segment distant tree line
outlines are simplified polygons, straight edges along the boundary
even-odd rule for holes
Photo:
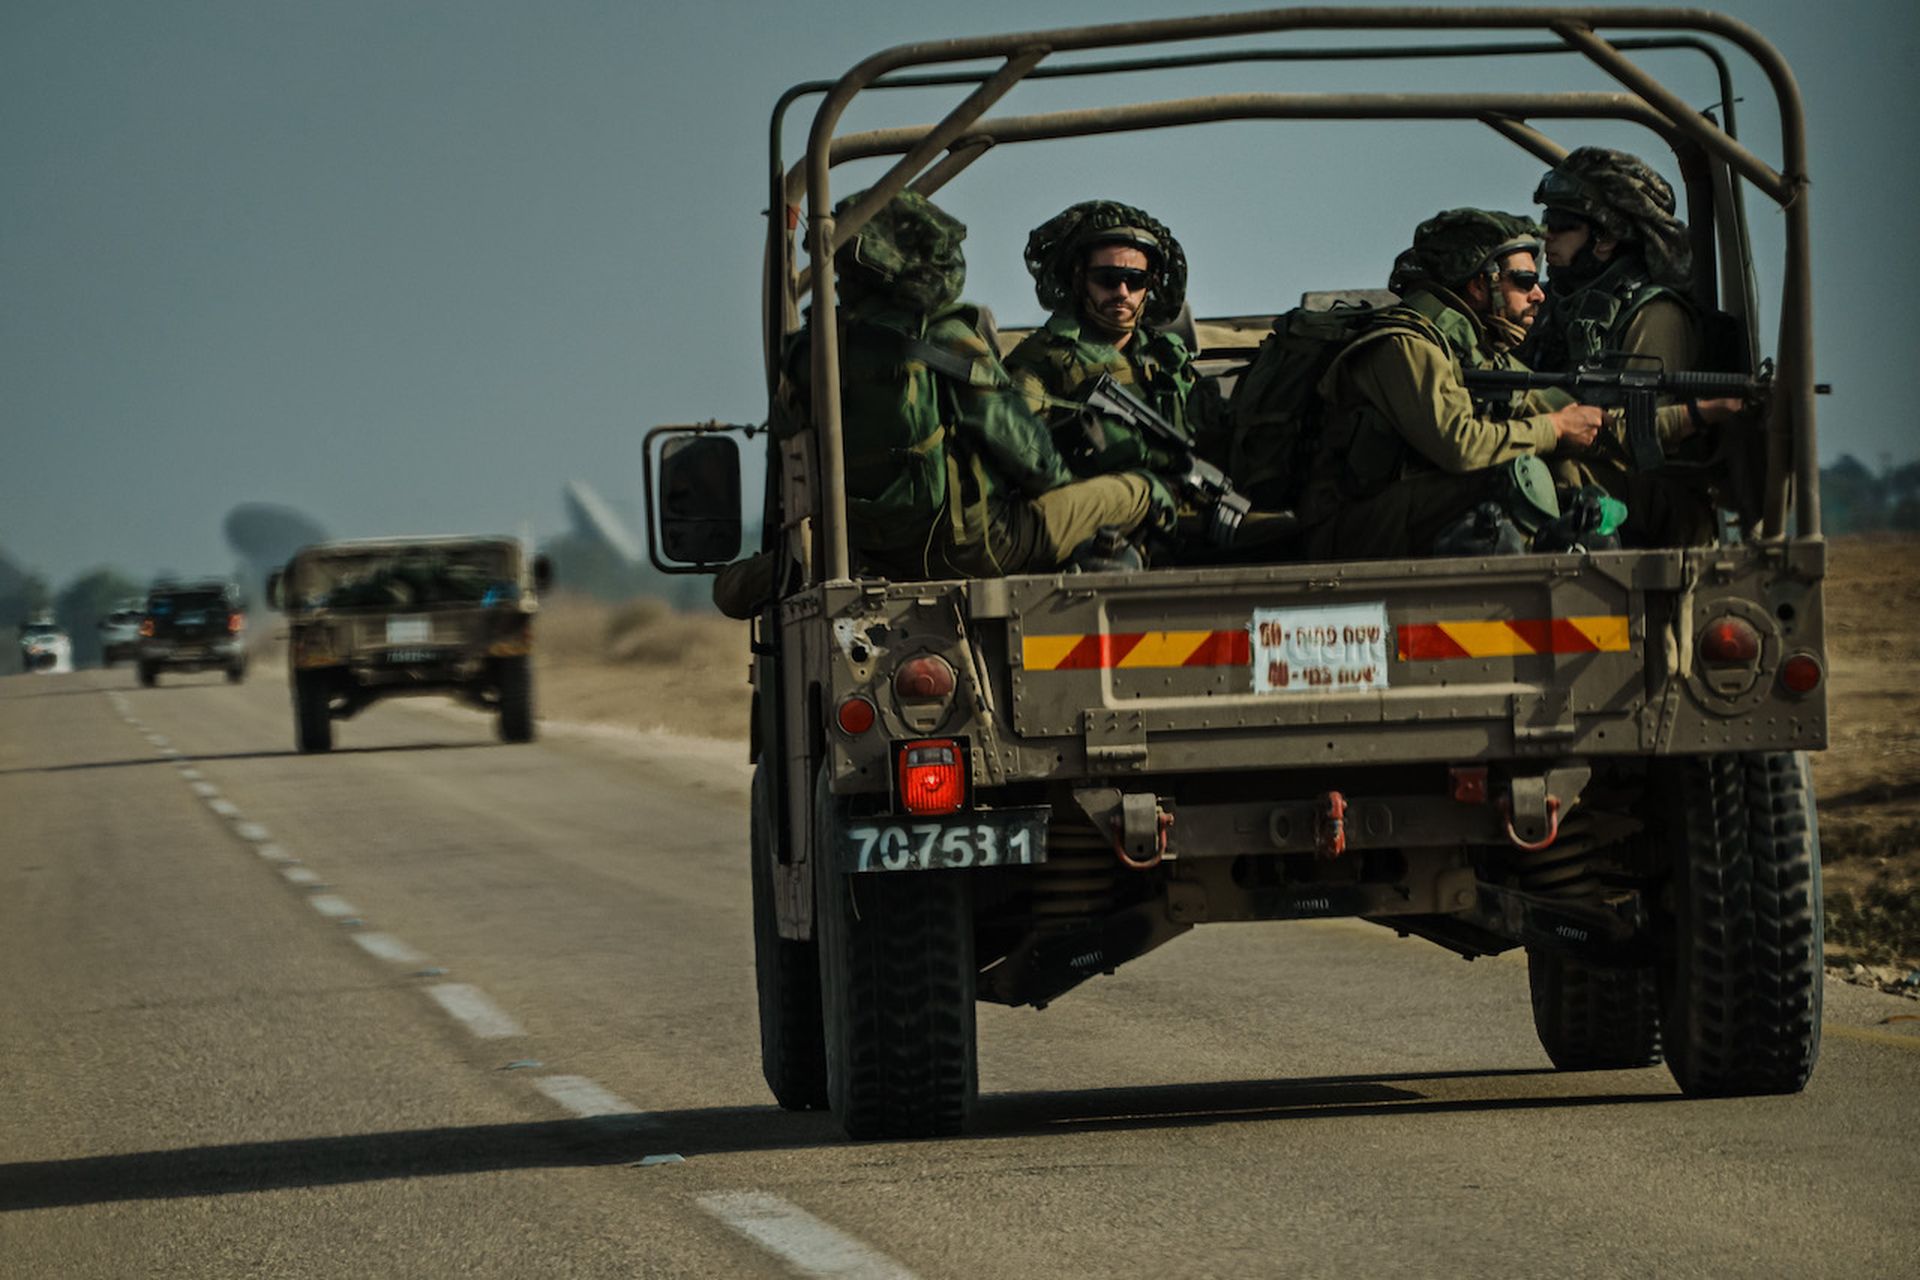
[[[1896,465],[1884,459],[1877,473],[1851,455],[1845,455],[1820,473],[1823,530],[1828,534],[1920,530],[1920,460]]]
[[[18,630],[21,623],[48,615],[69,635],[75,666],[97,666],[103,653],[98,623],[123,599],[145,595],[145,586],[114,569],[102,567],[83,573],[57,591],[52,590],[43,576],[23,570],[0,549],[0,672],[11,673],[19,670]]]

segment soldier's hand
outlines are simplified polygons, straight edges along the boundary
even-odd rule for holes
[[[1597,407],[1575,403],[1556,411],[1551,417],[1556,433],[1557,447],[1584,449],[1592,444],[1605,420],[1605,412]]]
[[[1746,400],[1736,397],[1692,400],[1688,402],[1688,426],[1695,431],[1729,422],[1747,413],[1752,408]]]

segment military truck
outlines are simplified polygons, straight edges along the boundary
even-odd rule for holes
[[[137,678],[142,686],[153,687],[162,671],[194,672],[213,669],[223,670],[229,683],[241,683],[247,670],[246,619],[238,587],[223,578],[192,581],[162,580],[151,585],[143,606],[134,653]]]
[[[901,45],[781,97],[774,117],[764,327],[769,394],[807,302],[814,333],[810,424],[793,436],[716,423],[654,429],[648,441],[649,533],[661,568],[712,573],[740,547],[740,440],[767,454],[761,542],[780,585],[752,625],[754,708],[750,860],[764,1075],[782,1107],[831,1108],[852,1137],[947,1134],[964,1128],[977,1095],[975,1001],[1039,1007],[1202,924],[1353,917],[1475,958],[1524,947],[1537,1035],[1564,1071],[1667,1064],[1687,1096],[1793,1093],[1806,1085],[1820,1046],[1822,955],[1817,824],[1806,754],[1828,740],[1810,297],[1808,166],[1799,91],[1780,54],[1747,25],[1700,10],[1555,8],[1305,9],[1140,22]],[[1547,129],[1627,121],[1672,153],[1683,181],[1700,304],[1731,332],[1742,370],[1772,369],[1764,428],[1722,437],[1726,508],[1712,546],[1397,561],[1243,564],[939,581],[880,579],[849,550],[831,259],[881,203],[908,187],[927,196],[1012,145],[1226,121],[1448,120],[1493,132],[1549,165],[1568,153]],[[1017,115],[988,114],[1015,83],[1047,76],[1140,86],[1159,68],[1337,59],[1354,84],[1371,66],[1384,92],[1240,93]],[[1771,164],[1738,140],[1726,49],[1745,52],[1763,69],[1778,111],[1782,157]],[[842,133],[843,113],[889,87],[942,85],[962,100],[937,124]],[[1755,192],[1785,229],[1778,336],[1765,350],[1743,202]],[[1260,36],[1331,30],[1482,33],[1472,44],[1267,49]],[[1631,55],[1697,51],[1721,82],[1717,106],[1703,114]],[[1395,71],[1410,57],[1475,59],[1471,93],[1406,94]],[[1268,319],[1196,325],[1206,355],[1229,371]],[[873,156],[899,158],[837,219],[834,166]],[[790,170],[779,151],[784,111],[820,95],[804,155]],[[1615,93],[1562,90],[1582,59],[1619,81]],[[1509,89],[1544,61],[1552,91]],[[1036,218],[1090,193],[1035,195]],[[1407,226],[1432,207],[1410,198]]]
[[[505,742],[529,742],[535,735],[531,655],[538,592],[548,587],[552,576],[546,556],[526,556],[517,538],[489,537],[392,538],[328,542],[303,548],[267,580],[267,600],[288,616],[287,648],[297,747],[302,753],[332,750],[334,720],[349,718],[381,698],[442,693],[497,714],[498,734]]]

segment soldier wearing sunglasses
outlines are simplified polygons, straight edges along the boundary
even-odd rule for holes
[[[1186,343],[1166,328],[1181,314],[1188,268],[1182,247],[1165,226],[1139,208],[1100,199],[1073,205],[1031,232],[1024,256],[1041,305],[1052,314],[1008,354],[1005,363],[1015,385],[1035,411],[1055,422],[1059,446],[1077,475],[1095,475],[1137,470],[1165,471],[1172,463],[1139,434],[1118,423],[1098,422],[1091,431],[1070,409],[1078,394],[1103,374],[1132,391],[1190,437],[1194,434],[1196,376]]]
[[[1309,528],[1305,549],[1311,559],[1383,558],[1434,553],[1451,529],[1486,501],[1513,502],[1515,524],[1536,527],[1558,516],[1558,505],[1539,459],[1591,446],[1605,415],[1558,392],[1527,392],[1498,403],[1475,402],[1460,379],[1466,369],[1524,369],[1511,352],[1530,327],[1545,296],[1540,286],[1541,228],[1519,215],[1472,209],[1441,212],[1416,228],[1412,246],[1395,261],[1389,285],[1402,299],[1373,318],[1336,357],[1317,388],[1324,402],[1320,432],[1298,514]]]
[[[1705,359],[1701,310],[1691,297],[1691,252],[1687,226],[1677,217],[1674,190],[1665,179],[1636,156],[1606,148],[1582,146],[1542,177],[1532,198],[1544,207],[1547,296],[1538,321],[1520,353],[1531,368],[1544,373],[1612,362],[1676,373],[1716,367]],[[1637,476],[1603,458],[1588,467],[1594,478],[1625,499],[1635,515],[1630,530],[1662,545],[1710,541],[1714,528],[1711,496],[1704,473]],[[1712,452],[1707,430],[1740,414],[1740,400],[1714,399],[1664,404],[1655,416],[1658,434],[1669,455],[1702,461]]]

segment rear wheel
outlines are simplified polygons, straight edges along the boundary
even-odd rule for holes
[[[532,740],[535,735],[530,659],[525,656],[496,659],[496,675],[499,697],[498,733],[502,740],[512,743],[522,743]]]
[[[787,939],[779,935],[774,890],[775,822],[768,760],[764,757],[753,773],[750,858],[757,989],[763,1074],[778,1103],[787,1110],[821,1109],[829,1105],[822,1021],[818,942]]]
[[[1805,1086],[1819,1054],[1823,959],[1817,816],[1805,753],[1722,754],[1686,761],[1676,780],[1679,845],[1672,850],[1672,911],[1662,964],[1662,1025],[1670,1069],[1684,1093],[1699,1096],[1738,1096],[1797,1092]]]
[[[157,682],[158,667],[152,663],[143,661],[138,663],[137,673],[140,684],[146,687],[153,687]]]
[[[1662,1060],[1658,986],[1654,969],[1602,969],[1549,950],[1528,948],[1528,960],[1533,1016],[1539,1040],[1557,1069],[1569,1071],[1635,1068],[1656,1065]]]
[[[830,1106],[850,1137],[858,1139],[926,1137],[956,1134],[965,1127],[977,1096],[974,944],[969,873],[954,871],[843,874],[834,855],[833,804],[823,774],[816,790],[815,907]]]
[[[295,672],[294,683],[294,697],[296,724],[296,746],[301,753],[329,752],[333,745],[333,728],[331,710],[331,691],[321,672]]]
[[[238,661],[226,668],[226,678],[228,683],[237,684],[243,682],[246,671],[246,665],[244,661]]]

